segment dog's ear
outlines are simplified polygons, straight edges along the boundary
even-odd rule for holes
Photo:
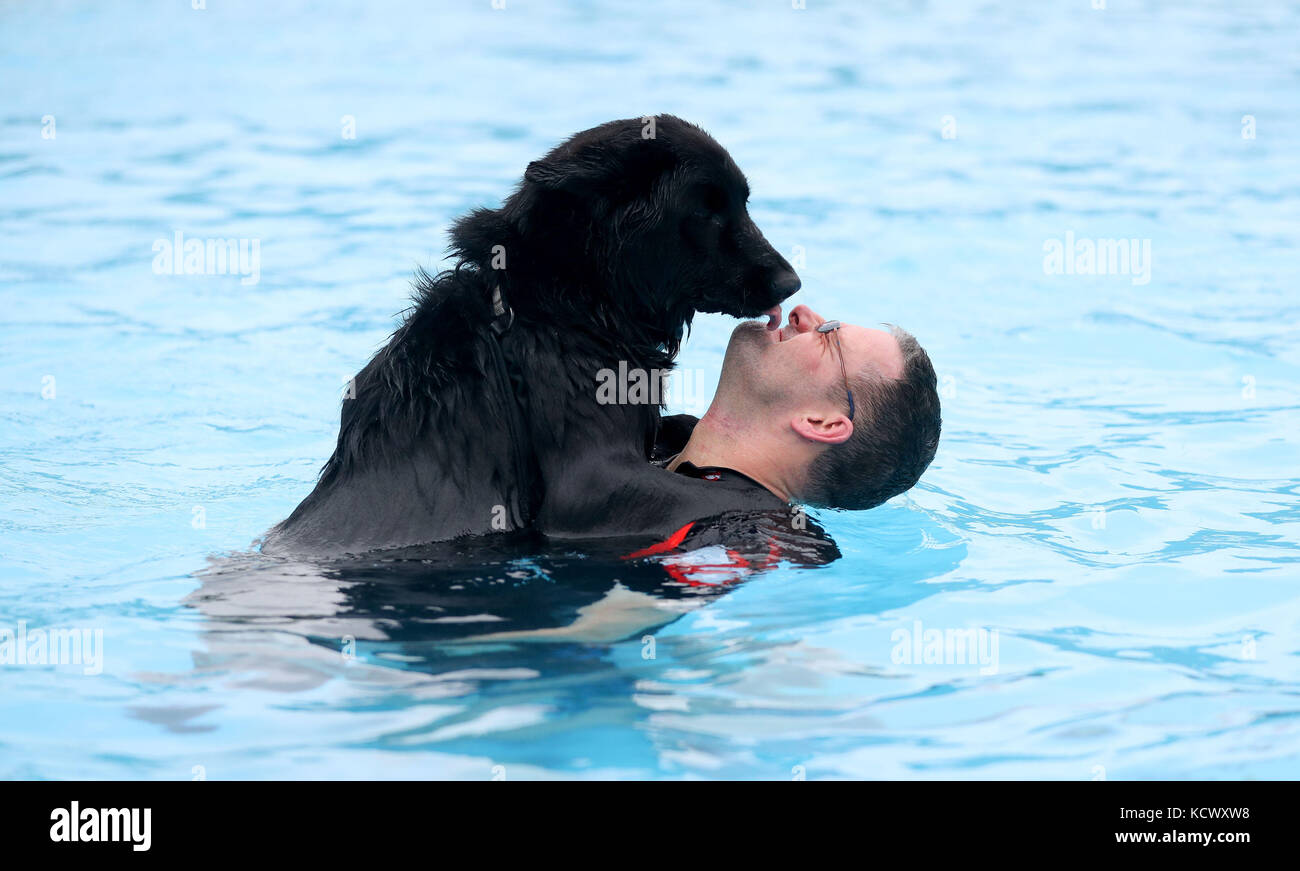
[[[609,157],[596,154],[589,149],[586,153],[560,156],[552,155],[529,163],[524,175],[525,180],[548,190],[563,190],[576,193],[585,190],[590,190],[598,184],[601,178],[610,172],[611,161]]]
[[[524,176],[527,182],[549,189],[561,188],[564,174],[561,168],[556,165],[554,161],[548,161],[544,159],[530,162],[527,167]]]
[[[622,143],[603,143],[599,145],[588,145],[574,152],[548,155],[529,164],[524,175],[526,181],[548,190],[564,191],[576,194],[600,193],[615,199],[646,189],[658,175],[673,166],[672,156],[652,142],[645,144],[637,142],[629,145]]]

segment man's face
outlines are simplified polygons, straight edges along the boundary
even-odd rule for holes
[[[811,411],[826,405],[827,397],[844,397],[826,412],[848,415],[848,401],[835,338],[837,333],[850,380],[872,370],[883,378],[897,379],[903,375],[903,357],[896,338],[887,331],[845,324],[836,332],[820,333],[816,329],[826,320],[803,304],[791,310],[786,326],[767,325],[757,321],[747,321],[735,328],[728,346],[719,383],[718,398],[737,413],[769,413],[773,411]]]

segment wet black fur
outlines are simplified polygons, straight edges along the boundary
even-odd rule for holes
[[[600,405],[596,398],[597,372],[626,360],[629,368],[668,369],[695,311],[718,311],[741,317],[755,317],[796,291],[800,283],[788,263],[767,243],[744,209],[749,186],[725,150],[700,129],[672,116],[658,116],[653,139],[640,119],[611,122],[576,135],[528,167],[523,180],[500,209],[478,209],[457,221],[452,232],[453,268],[436,275],[418,274],[413,305],[393,336],[355,378],[355,398],[344,400],[337,446],[312,493],[266,537],[267,553],[341,553],[410,545],[499,530],[503,505],[508,529],[532,518],[532,529],[551,536],[606,535],[656,531],[732,505],[706,483],[660,471],[646,463],[660,418],[656,405]],[[514,323],[500,340],[510,383],[506,389],[491,361],[492,287],[499,286],[514,312]],[[513,451],[517,444],[526,451],[526,480],[520,480]],[[511,420],[523,427],[512,444]],[[505,269],[492,268],[504,249]]]

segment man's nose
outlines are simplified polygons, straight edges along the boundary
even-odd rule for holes
[[[812,331],[826,321],[806,305],[800,304],[790,311],[788,321],[790,325],[796,332],[801,333]]]

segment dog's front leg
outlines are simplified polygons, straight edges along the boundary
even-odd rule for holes
[[[661,462],[671,458],[684,449],[699,419],[691,414],[679,414],[661,417],[655,443],[650,459],[654,462]]]
[[[546,495],[538,520],[539,531],[552,537],[666,536],[687,523],[734,511],[767,510],[787,510],[787,503],[766,491],[751,487],[739,488],[725,482],[713,482],[673,473],[638,458],[590,458],[581,469],[571,469],[563,476],[549,478]]]

